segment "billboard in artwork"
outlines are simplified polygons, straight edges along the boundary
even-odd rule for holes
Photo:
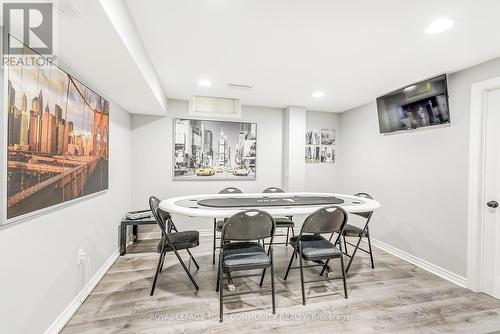
[[[6,93],[7,131],[7,178],[6,215],[8,219],[26,215],[56,205],[108,189],[109,127],[109,102],[54,64],[41,67],[34,65],[25,66],[21,63],[15,65],[6,66],[5,70],[7,77]],[[25,47],[25,53],[33,53],[30,49]]]
[[[257,127],[256,123],[234,122],[205,120],[185,119],[176,118],[174,122],[174,179],[179,180],[208,179],[255,179],[256,173]]]

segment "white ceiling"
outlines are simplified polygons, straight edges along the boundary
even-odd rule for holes
[[[168,97],[187,99],[196,94],[241,98],[243,104],[274,106],[301,105],[313,110],[340,112],[365,103],[384,93],[435,74],[455,71],[500,56],[500,0],[360,0],[356,1],[334,0],[126,0],[148,53]],[[453,28],[439,35],[428,35],[423,32],[432,19],[447,17],[456,21]],[[255,87],[250,91],[229,89],[227,83],[249,84]],[[213,83],[212,88],[200,88],[196,82],[201,78],[209,78]],[[315,99],[310,96],[316,90],[325,91],[325,98]],[[116,78],[117,84],[127,84],[120,78]]]
[[[58,58],[59,65],[94,90],[108,99],[112,99],[128,111],[132,113],[155,114],[165,114],[165,110],[151,89],[144,74],[140,69],[98,1],[61,0],[54,2],[57,6],[56,47],[55,53]]]

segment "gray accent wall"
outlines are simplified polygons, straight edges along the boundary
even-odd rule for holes
[[[342,137],[338,144],[338,189],[343,193],[368,192],[382,203],[382,208],[374,214],[370,231],[374,238],[400,250],[411,254],[465,278],[467,269],[467,206],[470,99],[471,84],[500,76],[500,57],[490,61],[449,75],[449,85],[451,126],[428,128],[415,131],[383,135],[379,133],[376,104],[373,102],[340,114],[340,125]]]

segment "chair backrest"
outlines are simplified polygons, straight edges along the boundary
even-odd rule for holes
[[[341,234],[348,219],[348,215],[346,211],[342,208],[338,206],[329,206],[318,209],[307,217],[304,222],[301,229],[300,236],[304,233],[313,234],[323,234],[330,233],[332,234],[336,232]]]
[[[240,189],[233,187],[229,187],[225,188],[220,191],[219,190],[219,194],[223,194],[238,193],[243,193]]]
[[[284,193],[284,190],[281,189],[276,187],[270,187],[265,189],[261,192],[264,193]]]
[[[369,211],[371,212],[366,212],[352,213],[354,214],[365,218],[368,219],[370,218],[373,212],[374,211]],[[353,195],[354,196],[370,199],[373,199],[373,197],[367,193],[360,192]]]
[[[222,245],[226,241],[244,241],[259,240],[271,237],[271,244],[274,236],[275,226],[274,218],[271,215],[264,211],[256,209],[250,209],[238,213],[226,220],[222,228],[221,239]]]
[[[362,197],[370,199],[373,199],[373,197],[367,193],[359,192],[361,193],[357,193],[352,196],[355,196]]]
[[[163,234],[170,233],[172,229],[176,229],[172,222],[170,213],[163,210],[159,208],[160,200],[154,196],[149,197],[149,204],[154,217],[160,228]]]

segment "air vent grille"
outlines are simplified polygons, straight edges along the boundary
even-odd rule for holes
[[[249,90],[253,89],[253,87],[252,85],[244,84],[229,83],[228,86],[228,88],[239,89]]]
[[[207,116],[229,118],[241,118],[241,107],[239,99],[229,98],[214,97],[204,96],[193,96],[193,98],[190,110],[190,115],[203,116]]]

